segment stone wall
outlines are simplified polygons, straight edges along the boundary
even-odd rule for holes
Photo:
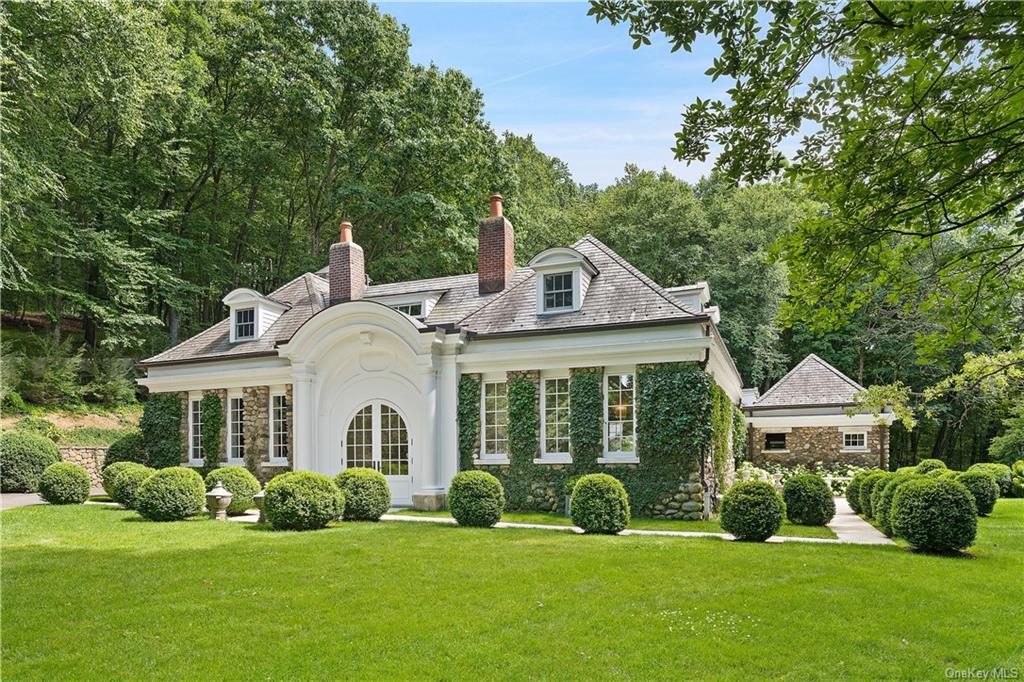
[[[685,480],[681,479],[677,488],[659,498],[653,506],[652,515],[655,518],[690,520],[701,520],[703,516],[703,506],[704,486],[701,482],[701,472],[692,472]]]
[[[788,466],[800,464],[809,466],[819,462],[827,464],[838,463],[859,466],[876,466],[886,469],[888,465],[888,425],[875,425],[864,428],[867,432],[867,451],[851,451],[843,449],[843,434],[839,426],[805,427],[793,427],[786,434],[786,451],[763,451],[765,434],[779,431],[772,429],[762,429],[750,427],[748,446],[750,459],[757,467],[767,462]]]
[[[82,466],[89,473],[92,487],[102,487],[102,480],[101,473],[108,448],[104,447],[87,447],[63,446],[59,448],[61,460]]]

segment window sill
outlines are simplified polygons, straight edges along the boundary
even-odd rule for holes
[[[184,465],[188,467],[199,468],[204,467],[205,463],[203,460],[197,460],[191,459]]]
[[[597,464],[639,464],[639,458],[635,456],[608,456],[597,458]]]
[[[474,460],[474,464],[483,466],[490,465],[509,465],[511,460],[506,456],[492,456],[487,458],[481,457]]]
[[[261,467],[285,467],[289,466],[288,459],[273,459],[269,461],[261,462]]]
[[[227,460],[226,465],[231,466],[244,466],[245,462],[244,458],[232,458]]]
[[[533,464],[571,464],[572,460],[571,456],[567,454],[560,454],[552,453],[541,456],[543,457],[533,459]]]
[[[870,449],[866,447],[862,448],[844,448],[839,451],[841,453],[866,453],[870,452]]]
[[[762,449],[761,452],[762,455],[779,454],[789,454],[791,450],[787,449]]]

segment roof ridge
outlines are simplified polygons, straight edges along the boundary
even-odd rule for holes
[[[793,374],[809,360],[814,356],[813,352],[804,358],[781,378],[776,382],[763,394],[762,394],[754,404],[760,402],[769,396]]]
[[[839,370],[822,358],[816,354],[812,353],[807,357],[812,357],[832,372],[855,388],[861,391],[866,389],[858,383],[854,381],[844,373]]]

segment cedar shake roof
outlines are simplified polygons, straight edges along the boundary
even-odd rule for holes
[[[819,405],[851,405],[855,404],[854,395],[865,389],[814,353],[805,358],[755,402],[744,409],[756,410],[760,408],[785,407],[803,407]]]
[[[705,320],[708,316],[687,309],[680,302],[596,238],[587,235],[572,246],[589,259],[599,273],[591,279],[580,311],[538,316],[535,287],[538,275],[529,267],[516,267],[507,286],[501,293],[479,294],[478,273],[368,286],[362,299],[443,292],[427,318],[417,325],[427,330],[440,325],[461,329],[475,335],[523,334],[579,330],[605,326],[609,327]],[[161,353],[143,361],[142,366],[276,354],[276,346],[286,343],[303,323],[328,306],[329,286],[325,268],[315,273],[305,273],[266,296],[291,306],[259,339],[233,343],[229,342],[229,319],[222,320],[203,332]]]

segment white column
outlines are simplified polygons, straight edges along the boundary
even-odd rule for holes
[[[315,451],[316,445],[316,407],[313,388],[315,377],[315,372],[312,366],[304,364],[293,365],[292,379],[293,383],[293,407],[294,435],[293,470],[313,470],[316,462]]]
[[[457,423],[458,385],[458,372],[454,348],[438,357],[440,362],[437,393],[438,399],[437,451],[439,483],[445,490],[459,469],[459,449]]]
[[[430,366],[422,366],[419,379],[423,403],[422,422],[422,432],[418,452],[420,459],[419,475],[420,479],[415,482],[414,486],[417,491],[430,493],[437,492],[442,488],[438,482],[438,456],[437,423],[438,419],[437,400],[437,373],[431,361]]]

